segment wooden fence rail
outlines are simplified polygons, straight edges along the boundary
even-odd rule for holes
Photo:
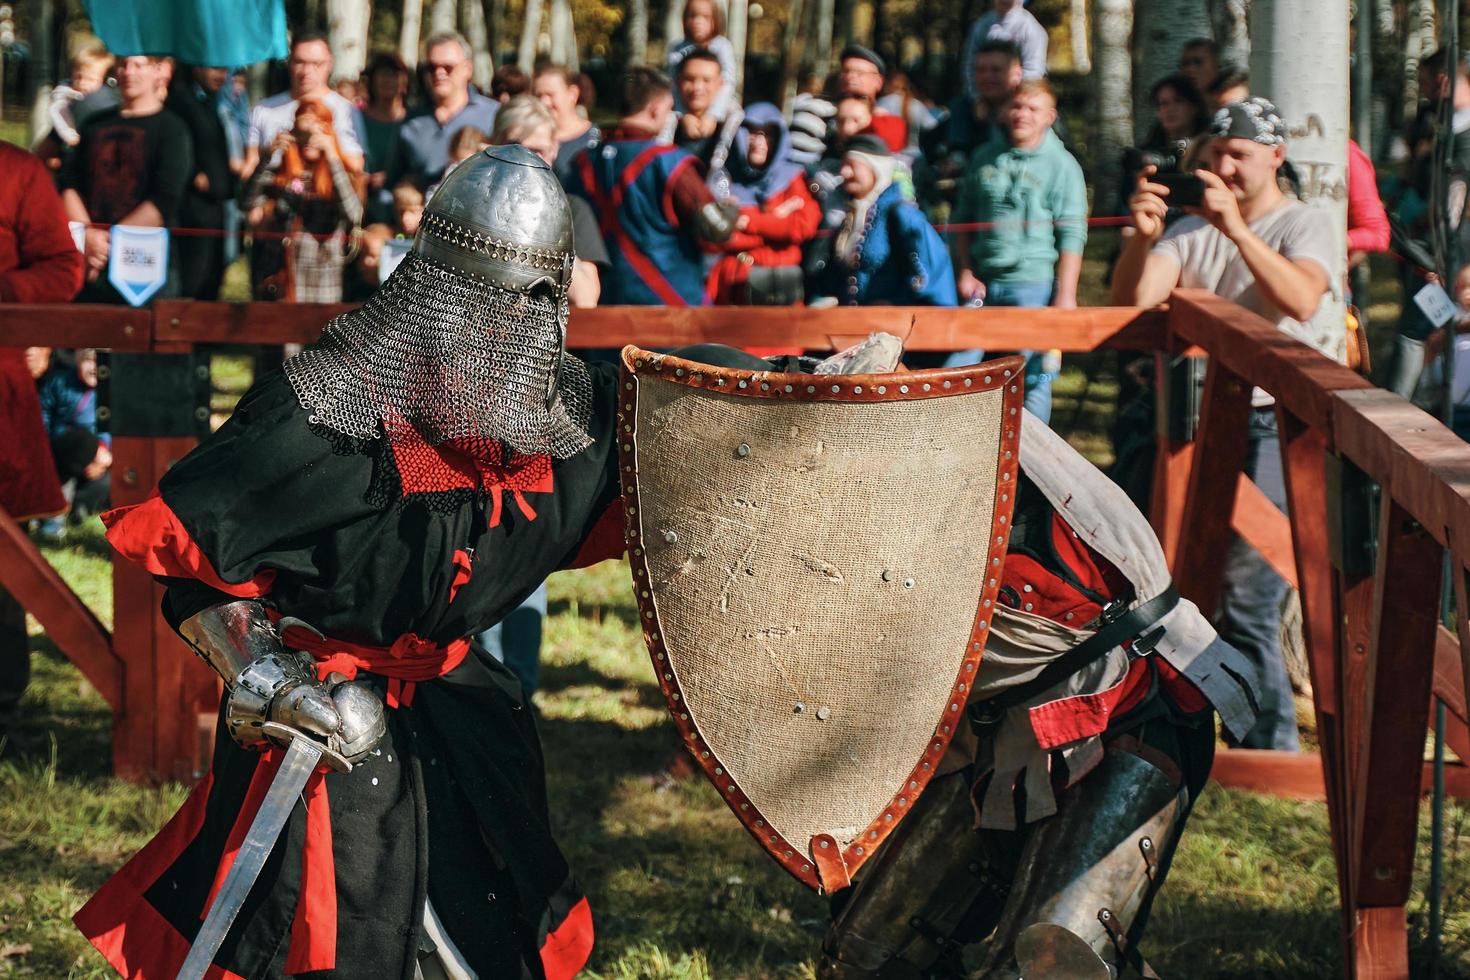
[[[1151,515],[1182,593],[1208,610],[1221,589],[1222,560],[1233,530],[1247,539],[1299,590],[1321,756],[1223,750],[1216,774],[1232,784],[1327,801],[1339,878],[1346,972],[1358,978],[1408,976],[1405,907],[1411,882],[1418,808],[1426,776],[1422,753],[1432,693],[1451,709],[1450,745],[1461,758],[1470,757],[1465,694],[1470,665],[1470,617],[1460,616],[1458,637],[1438,624],[1438,600],[1445,553],[1460,610],[1470,608],[1470,448],[1436,420],[1288,337],[1255,315],[1204,292],[1177,291],[1166,308],[1073,310],[885,308],[795,309],[617,307],[574,311],[568,337],[573,348],[668,347],[709,341],[762,346],[840,347],[881,329],[904,335],[910,350],[1058,348],[1074,352],[1116,348],[1209,355],[1198,428],[1188,443],[1169,440],[1170,388],[1159,384],[1160,437]],[[218,690],[213,677],[186,652],[158,613],[159,587],[131,564],[114,563],[115,630],[108,636],[8,517],[0,513],[0,585],[18,596],[114,709],[114,762],[117,773],[132,779],[197,778],[207,762]],[[88,346],[128,353],[182,354],[198,345],[309,342],[342,306],[158,302],[150,311],[80,306],[0,306],[0,346]],[[144,433],[114,436],[113,497],[117,505],[145,500],[168,467],[195,444],[191,435]],[[1256,386],[1275,396],[1289,519],[1245,476],[1247,419]],[[1450,791],[1470,797],[1470,769],[1452,766]]]

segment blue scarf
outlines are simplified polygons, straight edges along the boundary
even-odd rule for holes
[[[791,145],[787,124],[776,106],[767,102],[759,102],[748,107],[730,155],[728,169],[732,180],[731,193],[744,206],[759,206],[770,198],[783,192],[802,171],[802,166],[790,159]],[[749,134],[752,129],[766,130],[770,152],[766,164],[760,168],[752,167],[747,158]]]

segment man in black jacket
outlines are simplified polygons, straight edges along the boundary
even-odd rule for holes
[[[196,67],[175,74],[166,104],[188,126],[194,146],[194,171],[184,193],[177,224],[188,233],[187,247],[178,249],[181,296],[202,300],[217,300],[224,271],[224,232],[227,207],[237,191],[238,175],[232,169],[226,132],[218,108],[217,94],[229,78],[229,69],[221,67]]]

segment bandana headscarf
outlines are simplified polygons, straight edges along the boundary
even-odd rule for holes
[[[1285,145],[1287,128],[1274,104],[1262,97],[1253,97],[1228,104],[1219,109],[1211,120],[1209,136],[1213,138],[1243,138],[1272,147]]]

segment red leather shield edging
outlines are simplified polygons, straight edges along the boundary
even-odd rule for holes
[[[643,634],[662,693],[687,749],[746,828],[786,871],[818,892],[836,891],[879,848],[929,781],[963,719],[963,711],[984,650],[1010,529],[1018,468],[1023,359],[1010,357],[971,366],[876,375],[814,375],[728,369],[646,351],[629,345],[621,353],[617,432],[625,532]],[[657,624],[640,531],[635,449],[637,377],[641,375],[733,396],[793,400],[860,402],[927,399],[968,392],[1002,389],[1003,414],[991,535],[990,568],[953,687],[953,698],[937,722],[925,752],[884,809],[840,855],[840,863],[825,855],[820,864],[829,869],[825,879],[814,856],[773,829],[727,771],[691,719]],[[817,836],[818,845],[830,843]]]

